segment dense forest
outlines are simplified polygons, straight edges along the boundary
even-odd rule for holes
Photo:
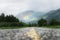
[[[0,16],[0,27],[17,27],[15,26],[20,27],[22,27],[27,25],[27,24],[19,21],[19,19],[12,15],[5,15],[3,12]]]

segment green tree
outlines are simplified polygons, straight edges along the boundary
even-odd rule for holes
[[[13,15],[9,15],[9,17],[7,14],[6,19],[5,21],[8,22],[19,22],[19,20],[15,17]]]
[[[40,19],[38,22],[38,26],[46,26],[47,25],[47,21],[44,19]]]
[[[0,16],[0,27],[13,27],[17,26],[20,27],[27,26],[27,24],[23,22],[19,21],[19,19],[12,15],[6,15],[6,17],[4,13],[3,12]]]
[[[28,26],[31,27],[32,25],[33,24],[29,23]]]
[[[5,14],[3,12],[0,16],[0,22],[5,22]]]
[[[60,22],[58,20],[54,19],[53,18],[50,22],[50,25],[60,25]]]

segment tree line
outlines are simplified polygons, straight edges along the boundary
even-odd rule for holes
[[[55,19],[50,19],[52,20],[48,21],[45,19],[41,19],[39,20],[38,21],[38,26],[53,26],[60,25],[60,21]]]
[[[12,15],[6,15],[6,17],[4,13],[3,12],[0,16],[0,22],[19,22],[19,20],[15,17]]]
[[[26,26],[27,24],[23,22],[19,21],[19,19],[12,15],[5,15],[3,12],[0,16],[0,27],[13,27],[18,26],[16,27]]]
[[[38,23],[29,23],[27,24],[21,21],[19,21],[19,19],[12,15],[5,15],[3,12],[0,16],[0,27],[30,27],[34,26],[35,27],[39,26],[39,27],[43,26],[47,26],[56,25],[60,25],[60,21],[56,20],[57,19],[53,19],[49,21],[48,21],[45,19],[41,19],[36,22]]]
[[[46,26],[56,26],[60,25],[60,21],[55,19],[51,19],[49,22],[48,20],[41,18],[43,19],[38,20],[37,23],[31,24],[33,23],[29,23],[30,28],[32,26],[36,27],[39,26],[37,27]]]

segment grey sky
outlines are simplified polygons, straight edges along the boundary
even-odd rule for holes
[[[60,8],[60,0],[0,0],[0,13],[4,12],[6,14],[11,14],[16,15],[21,12],[27,10],[31,10],[44,12],[54,9]]]

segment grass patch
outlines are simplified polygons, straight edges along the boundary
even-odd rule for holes
[[[0,29],[13,29],[24,28],[28,27],[29,26],[19,27],[18,26],[12,27],[14,26],[10,27],[11,26],[7,27],[0,27]],[[57,25],[53,26],[42,26],[42,28],[55,28],[60,29],[60,25]],[[34,25],[34,27],[35,27],[35,26]],[[37,27],[37,26],[36,25],[36,27]]]
[[[60,29],[60,25],[56,25],[54,26],[44,26],[42,27],[49,28],[56,28]]]
[[[20,27],[16,26],[14,27],[0,27],[0,29],[14,29],[23,28],[25,27]]]

